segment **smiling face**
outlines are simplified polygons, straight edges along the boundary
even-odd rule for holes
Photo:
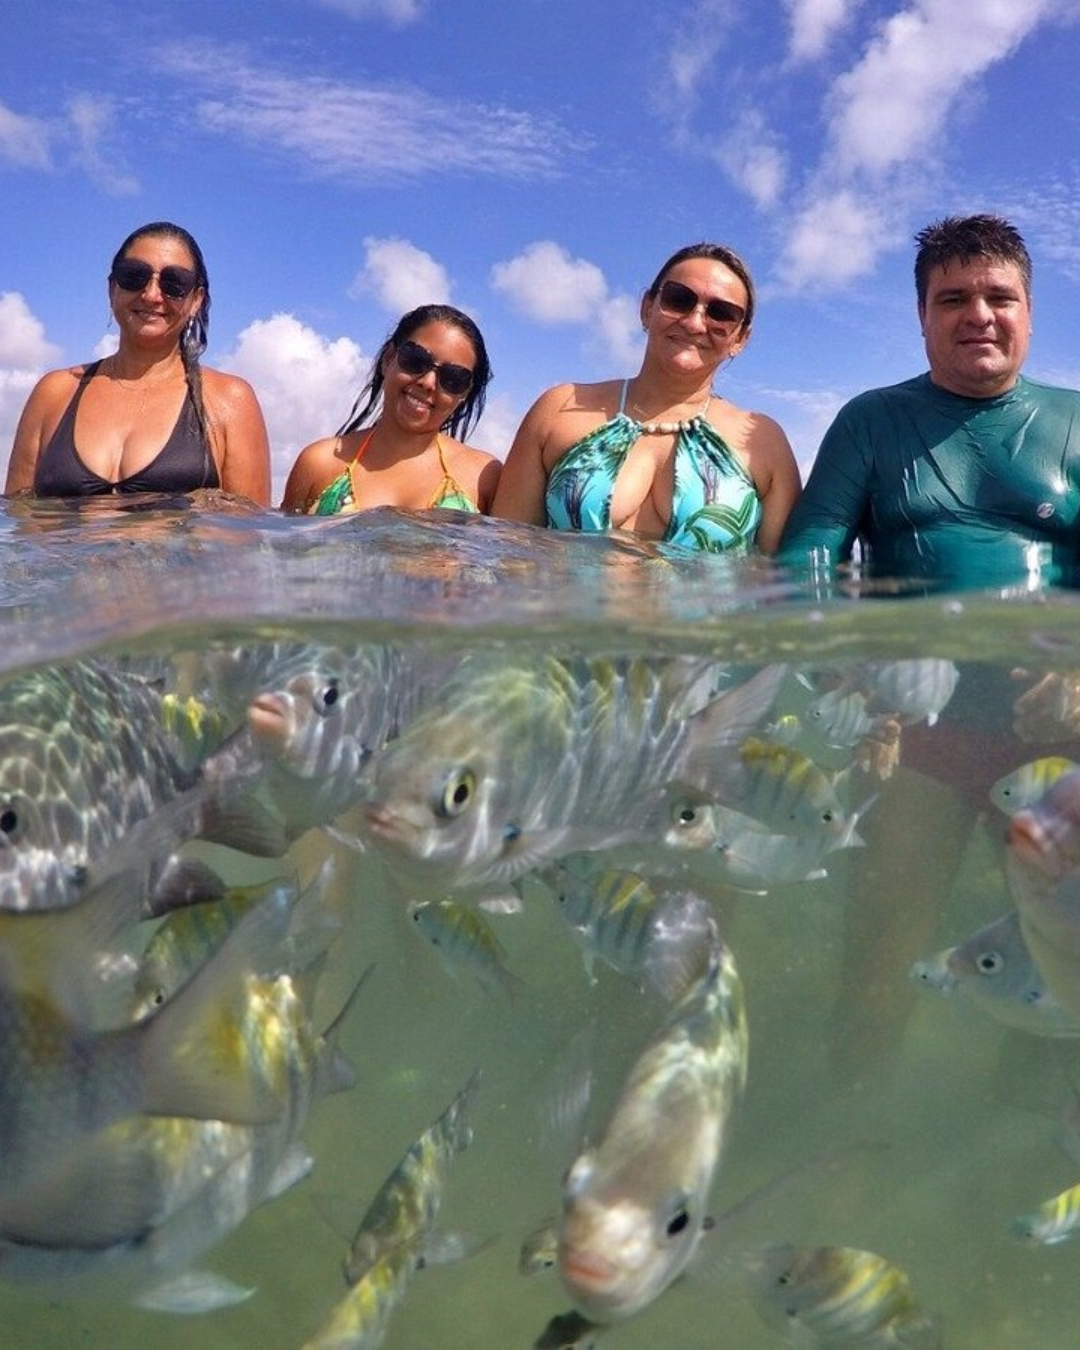
[[[433,433],[443,426],[469,392],[458,396],[447,393],[438,381],[436,372],[433,368],[420,376],[403,371],[392,348],[383,359],[384,384],[383,389],[384,415],[393,419],[402,430],[417,433]],[[439,366],[448,363],[473,371],[476,365],[476,353],[470,339],[460,328],[442,321],[432,321],[422,325],[409,334],[407,341],[425,349]]]
[[[1031,330],[1031,305],[1019,268],[1013,263],[987,258],[975,258],[966,263],[959,261],[933,269],[928,276],[925,303],[918,309],[933,383],[962,397],[991,398],[1011,390],[1027,355]]]
[[[723,263],[707,258],[691,258],[676,264],[667,271],[662,280],[678,282],[698,294],[699,302],[691,312],[681,316],[667,312],[656,297],[644,296],[641,306],[641,318],[646,331],[649,355],[684,374],[706,374],[717,368],[722,361],[735,355],[746,345],[750,331],[745,327],[732,332],[709,321],[702,306],[713,299],[730,302],[747,311],[750,303],[746,286],[740,278]]]
[[[144,262],[152,268],[155,274],[140,292],[126,291],[110,279],[109,286],[110,305],[122,339],[140,345],[167,346],[178,341],[188,320],[196,314],[204,299],[204,290],[199,286],[182,300],[171,299],[162,293],[159,282],[162,268],[173,266],[195,271],[197,263],[182,240],[169,236],[146,235],[136,238],[124,254],[124,258]]]

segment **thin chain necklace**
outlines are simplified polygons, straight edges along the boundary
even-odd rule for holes
[[[688,418],[671,421],[650,420],[638,422],[642,435],[668,435],[677,434],[688,430],[700,419],[706,415],[714,393],[709,390],[701,407]],[[643,413],[643,409],[635,403],[631,403],[631,408],[634,412]]]
[[[134,379],[126,379],[117,374],[116,358],[114,354],[108,358],[108,375],[111,380],[125,390],[138,391],[145,395],[148,390],[175,380],[177,372],[174,366],[167,371],[152,378],[145,376],[138,377]]]

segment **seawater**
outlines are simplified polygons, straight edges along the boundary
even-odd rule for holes
[[[786,1344],[757,1314],[738,1276],[737,1254],[765,1241],[840,1245],[877,1250],[908,1272],[920,1305],[940,1318],[943,1345],[960,1350],[1072,1350],[1080,1341],[1080,1241],[1032,1249],[1009,1234],[1011,1220],[1080,1178],[1080,1167],[1055,1144],[1058,1113],[1080,1082],[1080,1043],[1027,1036],[990,1019],[971,1003],[912,988],[910,963],[956,941],[1011,907],[1000,864],[1005,819],[981,802],[955,856],[935,858],[951,791],[913,779],[899,847],[877,861],[891,874],[911,875],[912,889],[883,916],[853,883],[876,862],[855,849],[829,855],[826,876],[747,895],[718,887],[710,897],[746,987],[750,1033],[749,1078],[711,1198],[719,1222],[686,1276],[643,1313],[598,1334],[600,1346],[760,1349]],[[1018,693],[1041,674],[1080,666],[1080,596],[1026,585],[1007,592],[857,597],[842,584],[803,586],[760,561],[670,557],[630,541],[560,536],[442,513],[381,512],[320,522],[244,512],[215,500],[9,506],[0,524],[0,677],[85,655],[166,655],[263,640],[424,643],[507,653],[709,654],[744,674],[776,661],[802,672],[870,659],[951,658],[966,681],[992,673],[991,687]],[[256,1211],[200,1263],[256,1291],[238,1307],[189,1318],[40,1295],[0,1280],[0,1343],[7,1347],[291,1348],[311,1337],[344,1290],[340,1266],[348,1239],[381,1182],[477,1067],[483,1071],[471,1148],[450,1165],[439,1226],[481,1240],[477,1255],[417,1273],[384,1341],[399,1350],[501,1350],[530,1347],[568,1302],[553,1272],[526,1278],[517,1271],[520,1241],[557,1209],[562,1166],[546,1135],[552,1086],[578,1032],[595,1023],[595,1095],[603,1107],[665,1011],[655,998],[601,965],[593,982],[546,894],[526,883],[523,913],[492,918],[520,984],[514,1000],[448,973],[411,930],[399,893],[358,857],[321,835],[301,841],[308,856],[336,848],[350,898],[350,926],[319,993],[330,1014],[361,968],[375,967],[344,1028],[342,1047],[357,1069],[356,1088],[318,1102],[304,1136],[317,1162],[309,1178]],[[970,732],[1010,722],[1009,700],[971,713]],[[930,894],[915,885],[939,864],[948,888]],[[853,773],[854,801],[880,786]],[[966,726],[946,712],[940,726],[963,738]],[[885,792],[866,815],[875,812],[893,810]]]

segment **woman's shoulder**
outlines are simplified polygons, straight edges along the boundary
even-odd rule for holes
[[[249,381],[241,376],[205,366],[200,366],[203,388],[207,397],[215,401],[238,401],[256,398],[255,393]]]

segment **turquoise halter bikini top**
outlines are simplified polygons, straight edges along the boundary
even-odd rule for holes
[[[676,436],[674,458],[674,489],[671,516],[662,541],[700,551],[746,550],[753,541],[762,517],[761,503],[749,474],[737,456],[701,413],[680,424]],[[553,528],[589,532],[611,531],[610,509],[615,480],[629,451],[643,433],[643,426],[625,412],[629,381],[624,381],[617,415],[565,450],[552,470],[547,483],[545,501],[548,525]]]

